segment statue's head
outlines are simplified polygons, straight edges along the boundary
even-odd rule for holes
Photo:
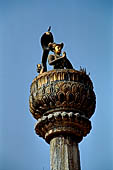
[[[65,45],[63,43],[59,44],[53,43],[49,43],[48,45],[51,51],[52,51],[56,54],[60,55],[63,47]]]

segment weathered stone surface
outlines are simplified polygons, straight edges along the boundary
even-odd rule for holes
[[[53,170],[80,170],[80,159],[78,145],[73,139],[72,137],[68,136],[59,136],[61,137],[56,137],[51,140],[50,145],[50,169]]]

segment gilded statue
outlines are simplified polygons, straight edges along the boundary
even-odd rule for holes
[[[66,55],[66,52],[63,52],[61,55],[62,49],[64,45],[63,43],[58,44],[54,42],[54,39],[52,33],[50,31],[51,27],[49,27],[48,32],[46,32],[42,35],[41,40],[41,45],[43,50],[42,59],[42,63],[37,65],[37,72],[41,74],[42,73],[47,71],[47,58],[48,60],[49,65],[52,65],[54,69],[62,69],[66,68],[67,69],[73,69],[73,67],[69,60],[68,59]],[[51,50],[54,54],[49,55],[49,53]]]

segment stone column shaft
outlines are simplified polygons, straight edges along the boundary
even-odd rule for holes
[[[82,169],[80,167],[80,157],[79,153],[78,144],[69,136],[63,137],[65,136],[61,136],[53,138],[50,142],[50,170],[78,170]]]

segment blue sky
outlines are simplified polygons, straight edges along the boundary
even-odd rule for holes
[[[113,126],[113,107],[112,103],[113,99],[112,87],[113,83],[112,67],[113,63],[112,38],[112,22],[113,18],[112,13],[112,0],[106,0],[50,0],[46,1],[42,0],[9,0],[1,0],[0,3],[0,95],[0,105],[1,103],[0,112],[0,170],[44,170],[49,170],[49,145],[45,143],[45,141],[37,136],[34,131],[35,120],[31,115],[29,111],[29,103],[30,85],[33,79],[37,76],[36,67],[41,61],[42,49],[41,50],[40,39],[41,35],[47,30],[48,26],[52,25],[52,30],[56,43],[64,42],[64,49],[67,53],[68,57],[73,64],[75,69],[79,69],[81,66],[86,68],[93,82],[97,100],[96,110],[94,115],[91,119],[92,123],[92,132],[79,144],[81,159],[81,164],[82,170],[113,170],[113,131],[112,133]],[[53,69],[50,66],[49,69]]]

